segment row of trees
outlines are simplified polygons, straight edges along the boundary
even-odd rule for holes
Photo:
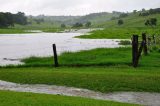
[[[1,28],[5,27],[3,28],[7,27],[11,27],[9,26],[14,27],[14,24],[26,25],[27,23],[27,18],[24,13],[20,12],[16,13],[18,14],[13,14],[8,12],[4,13],[5,12],[0,12],[0,26]]]
[[[78,22],[73,25],[73,28],[77,28],[85,26],[85,27],[89,28],[92,24],[92,23],[88,21],[89,22],[87,22],[83,25],[82,23],[78,23]]]
[[[71,27],[75,28],[79,28],[84,26],[88,28],[91,27],[92,23],[88,21],[89,22],[87,22],[84,24],[78,22],[72,25],[74,26]],[[66,25],[65,24],[61,24],[61,28],[66,28]]]
[[[147,11],[144,9],[142,9],[141,14],[140,12],[139,16],[146,16],[154,14],[159,14],[160,12],[160,8],[155,8],[157,9],[151,9]]]

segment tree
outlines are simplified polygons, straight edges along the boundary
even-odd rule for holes
[[[136,14],[137,12],[137,10],[133,10],[133,13]]]
[[[145,25],[148,26],[156,26],[157,24],[157,19],[155,18],[150,18],[152,19],[146,20]]]
[[[120,19],[119,21],[118,19],[118,25],[123,25],[124,23],[124,21]]]
[[[82,23],[78,23],[78,22],[74,24],[73,27],[78,28],[79,27],[83,27],[83,24]]]
[[[88,21],[85,25],[86,27],[90,27],[91,26],[91,22]]]
[[[157,19],[156,18],[152,18],[151,17],[150,22],[152,26],[156,26],[157,24]]]
[[[146,12],[146,11],[143,7],[142,12]]]
[[[7,12],[8,13],[0,13],[0,27],[5,27],[14,26],[14,24],[13,15],[11,13]]]
[[[120,14],[119,18],[124,18],[128,16],[128,13],[124,13]]]
[[[146,26],[150,26],[151,24],[150,25],[150,20],[146,20],[145,24]]]
[[[66,28],[66,25],[65,24],[61,24],[61,28]]]
[[[14,20],[16,24],[25,25],[27,24],[27,16],[26,18],[25,13],[21,12],[18,12],[18,13],[14,15]]]

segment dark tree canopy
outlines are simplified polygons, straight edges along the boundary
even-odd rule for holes
[[[148,26],[156,26],[157,24],[157,19],[155,18],[150,18],[152,19],[146,20],[145,25]]]
[[[83,27],[83,24],[81,23],[75,23],[73,26],[73,27],[78,28],[79,27]]]
[[[124,21],[120,19],[119,21],[118,19],[118,25],[123,25],[124,23]]]
[[[88,21],[85,25],[86,27],[90,27],[92,23]]]
[[[25,25],[27,24],[27,18],[24,13],[20,12],[16,13],[18,14],[13,14],[8,12],[4,13],[5,12],[0,12],[0,27],[11,27],[9,26],[13,27],[15,23],[16,24]]]
[[[148,11],[140,11],[142,12],[138,15],[141,16],[148,16],[154,14],[160,14],[160,8],[155,8],[157,9],[151,9]]]
[[[66,25],[65,24],[61,24],[61,28],[66,28]]]
[[[128,13],[124,13],[120,14],[119,18],[124,18],[128,16]]]

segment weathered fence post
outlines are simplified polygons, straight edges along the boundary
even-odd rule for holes
[[[155,47],[156,45],[156,40],[155,35],[151,36],[153,37],[153,43]]]
[[[55,65],[53,66],[58,67],[59,66],[58,61],[57,51],[56,48],[56,44],[53,44],[53,49],[54,59],[54,63]]]
[[[148,53],[147,42],[147,38],[145,33],[142,34],[142,38],[143,42],[142,40],[143,44],[144,50],[143,48],[144,52],[144,55],[147,55]]]
[[[151,49],[151,43],[152,41],[150,36],[148,36],[148,43],[147,41],[148,45],[148,50],[150,53]]]
[[[133,35],[132,42],[132,61],[133,67],[137,67],[137,63],[135,63],[139,61],[137,61],[138,51],[138,35]]]

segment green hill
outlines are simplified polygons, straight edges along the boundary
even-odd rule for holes
[[[80,36],[80,38],[88,38],[101,39],[106,38],[117,39],[115,38],[124,39],[130,39],[133,34],[137,34],[139,35],[143,33],[147,33],[149,35],[154,35],[152,34],[160,35],[160,12],[156,13],[149,14],[149,10],[147,10],[144,12],[148,14],[147,15],[143,16],[139,15],[142,14],[142,11],[141,11],[134,13],[126,13],[128,14],[127,16],[118,18],[113,20],[109,20],[105,22],[97,24],[93,27],[98,27],[105,28],[104,30],[100,31],[94,31],[89,35]],[[150,20],[154,18],[155,19],[157,19],[157,24],[156,26],[150,25],[146,26],[145,24],[146,20]],[[118,25],[118,20],[123,20],[124,23],[122,25]]]
[[[93,26],[94,26],[99,23],[103,23],[110,20],[113,17],[118,17],[120,14],[120,12],[109,13],[107,12],[103,12],[99,13],[93,13],[83,16],[47,16],[43,15],[35,16],[28,16],[29,21],[33,24],[37,22],[34,22],[38,20],[42,21],[42,20],[44,21],[40,23],[43,25],[43,23],[52,24],[54,26],[60,26],[61,24],[65,24],[69,26],[71,26],[76,23],[80,23],[84,24],[89,21],[90,22],[91,22]]]

